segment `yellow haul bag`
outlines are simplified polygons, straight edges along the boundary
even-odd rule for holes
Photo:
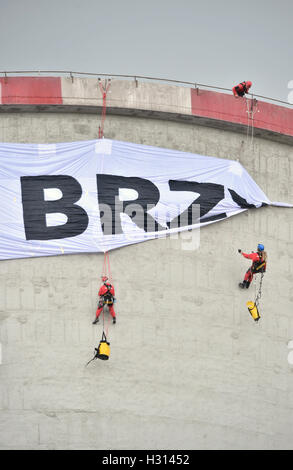
[[[99,348],[98,346],[96,357],[102,360],[108,360],[110,355],[110,343],[108,342],[104,331],[103,330],[102,338],[99,344]]]
[[[103,340],[102,340],[99,345],[97,353],[97,358],[102,359],[100,360],[105,360],[109,359],[110,353],[110,347],[108,342]]]
[[[103,330],[102,338],[99,344],[98,348],[95,348],[95,354],[93,358],[89,361],[87,362],[86,366],[91,362],[96,359],[98,358],[102,360],[108,360],[110,355],[110,343],[108,342],[104,331]]]
[[[252,301],[248,301],[246,304],[249,311],[249,312],[254,320],[257,321],[260,319],[260,315],[258,311],[257,305],[253,302]]]

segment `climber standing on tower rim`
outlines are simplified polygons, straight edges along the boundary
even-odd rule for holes
[[[241,97],[242,97],[248,92],[252,85],[252,82],[250,81],[244,81],[240,83],[232,88],[233,93],[236,98]]]
[[[113,322],[115,325],[116,321],[116,316],[115,311],[113,306],[115,299],[115,293],[114,286],[108,281],[108,277],[106,276],[102,276],[102,281],[103,283],[99,290],[98,294],[100,298],[96,312],[96,317],[94,321],[93,320],[93,324],[95,324],[99,322],[99,317],[105,305],[108,305],[109,311],[113,319]]]
[[[243,252],[240,248],[238,251],[244,257],[252,260],[252,265],[247,271],[244,278],[243,282],[238,284],[240,288],[249,288],[251,282],[253,278],[254,274],[260,273],[264,273],[266,270],[267,253],[264,250],[264,244],[259,243],[257,247],[257,253],[253,252],[248,254]]]

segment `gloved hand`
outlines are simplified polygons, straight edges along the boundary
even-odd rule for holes
[[[240,249],[238,249],[238,252],[241,253],[243,251]]]

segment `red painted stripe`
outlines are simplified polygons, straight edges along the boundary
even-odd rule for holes
[[[196,89],[191,89],[191,98],[192,114],[198,116],[210,118],[248,125],[248,117],[246,100],[243,98],[235,98],[232,94],[232,90],[230,95],[211,91],[199,90],[198,95]],[[256,128],[269,130],[283,134],[293,136],[293,109],[274,105],[266,102],[258,101],[256,111],[253,117],[253,123]],[[251,126],[251,119],[249,123]]]
[[[2,104],[62,104],[61,79],[60,77],[8,77],[6,78],[0,77],[1,88]]]

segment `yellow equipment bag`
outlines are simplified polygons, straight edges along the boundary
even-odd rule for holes
[[[89,361],[87,362],[86,366],[91,362],[96,359],[98,358],[102,360],[108,360],[110,355],[110,343],[108,342],[104,331],[103,330],[102,338],[99,344],[98,348],[95,348],[95,354],[93,358]]]
[[[103,340],[101,340],[97,351],[97,355],[96,357],[102,360],[108,360],[110,355],[110,347],[108,342]]]
[[[100,342],[99,346],[97,349],[96,357],[102,360],[108,360],[110,355],[110,343],[108,342],[104,331],[103,330],[102,338]]]
[[[248,301],[246,304],[249,311],[249,312],[254,320],[257,321],[260,319],[260,315],[258,311],[257,305],[253,302],[252,301]]]

